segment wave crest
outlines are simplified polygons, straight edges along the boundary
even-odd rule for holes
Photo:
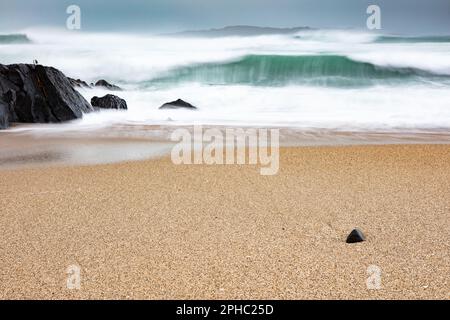
[[[31,43],[31,41],[27,36],[26,34],[9,34],[5,35],[0,35],[0,44],[20,44]]]
[[[303,55],[299,56],[279,55],[247,55],[237,60],[218,63],[205,63],[176,68],[169,71],[163,76],[153,79],[146,83],[155,84],[165,83],[170,84],[182,82],[195,82],[213,85],[240,84],[259,85],[267,85],[271,86],[293,84],[307,84],[333,86],[353,86],[368,85],[389,81],[403,80],[407,78],[419,80],[424,79],[448,77],[443,75],[437,75],[421,69],[380,66],[366,62],[357,61],[341,55]]]

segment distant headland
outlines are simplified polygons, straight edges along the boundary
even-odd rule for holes
[[[228,26],[221,28],[210,29],[204,30],[191,30],[167,34],[163,34],[166,36],[198,37],[216,37],[239,36],[254,36],[265,35],[288,34],[292,34],[300,31],[311,30],[315,29],[306,26],[298,27],[285,28],[269,27],[264,27],[244,25],[237,25],[235,26]]]

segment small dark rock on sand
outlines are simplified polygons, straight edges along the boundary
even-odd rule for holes
[[[348,236],[346,240],[347,243],[355,243],[365,241],[365,237],[363,233],[358,229],[353,229],[349,235]]]

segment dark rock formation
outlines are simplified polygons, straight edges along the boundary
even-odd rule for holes
[[[1,100],[0,101],[0,129],[4,129],[8,127],[9,125],[9,110],[8,105]]]
[[[69,82],[71,83],[73,87],[86,88],[91,88],[91,86],[87,83],[84,81],[79,79],[75,79],[68,77]]]
[[[346,242],[349,243],[353,243],[365,241],[365,237],[363,233],[358,229],[353,229],[351,233],[348,236]]]
[[[68,79],[74,88],[87,88],[100,87],[113,91],[123,91],[121,90],[123,89],[118,86],[109,83],[105,80],[102,79],[97,81],[94,85],[94,83],[89,84],[86,82],[80,79],[75,79],[68,77]]]
[[[70,82],[64,74],[55,68],[40,65],[20,64],[4,65],[0,64],[0,87],[1,121],[3,125],[8,122],[41,123],[60,122],[83,117],[82,114],[94,110],[89,104],[72,86]],[[5,118],[5,111],[7,115]]]
[[[127,109],[127,104],[125,100],[121,98],[114,95],[108,94],[102,97],[100,97],[94,96],[91,100],[91,105],[94,107],[102,109]]]
[[[189,103],[180,99],[176,99],[178,100],[166,103],[159,107],[159,109],[174,109],[183,108],[195,110],[197,108]]]
[[[101,79],[102,80],[98,80],[94,85],[96,87],[103,87],[109,90],[114,91],[121,91],[122,89],[120,87],[109,83],[105,80]]]

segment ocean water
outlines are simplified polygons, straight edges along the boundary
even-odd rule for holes
[[[36,58],[40,64],[57,67],[68,76],[92,82],[102,78],[123,87],[125,91],[113,93],[127,100],[128,111],[103,111],[84,115],[83,119],[64,124],[31,126],[12,128],[11,131],[79,131],[124,125],[131,130],[149,125],[173,126],[199,124],[207,125],[287,127],[302,130],[322,130],[382,132],[397,130],[412,132],[450,129],[450,36],[410,37],[345,30],[305,31],[290,35],[273,35],[250,37],[194,38],[179,38],[165,36],[75,32],[52,30],[20,30],[30,42],[26,43],[0,38],[0,62],[5,64],[14,63],[30,63]],[[162,104],[180,98],[198,107],[197,111],[185,110],[158,110]],[[89,102],[93,95],[105,95],[107,91],[100,89],[78,89]]]

